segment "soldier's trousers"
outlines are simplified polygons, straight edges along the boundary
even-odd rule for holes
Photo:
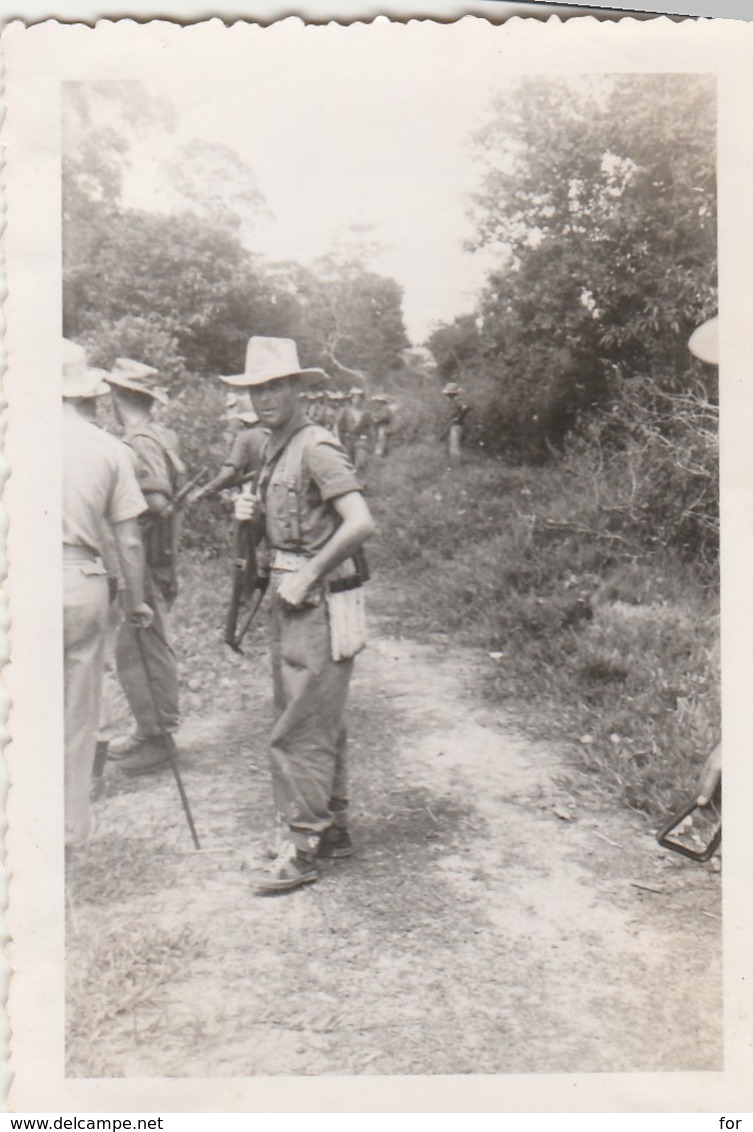
[[[462,425],[458,424],[451,424],[449,430],[449,455],[452,460],[459,460],[461,457],[462,433]]]
[[[108,600],[106,571],[100,562],[82,550],[80,558],[76,556],[76,548],[66,547],[64,565],[64,720],[65,742],[64,794],[65,804],[65,845],[75,845],[85,841],[91,831],[90,794],[101,695]]]
[[[162,727],[171,733],[177,729],[179,720],[179,698],[177,665],[175,653],[169,639],[168,606],[147,571],[145,590],[145,599],[155,613],[149,629],[136,630],[127,619],[122,620],[118,633],[116,656],[118,676],[136,722],[136,734],[142,738],[159,736]],[[141,634],[149,672],[147,676],[136,636],[137,632]]]
[[[368,437],[358,437],[355,442],[354,448],[353,459],[355,470],[362,483],[364,482],[368,463],[369,447]]]
[[[289,836],[299,849],[310,850],[315,847],[318,837],[345,811],[348,796],[346,754],[347,740],[344,717],[353,660],[332,661],[328,617],[325,603],[296,610],[285,608],[273,591],[270,630],[276,720],[269,743],[275,809],[279,817],[289,828]]]
[[[116,650],[120,626],[124,615],[120,599],[110,600],[105,631],[105,643],[103,665],[103,680],[98,733],[97,740],[110,741],[118,732],[119,715],[122,715],[122,708],[118,711],[118,701],[122,699],[117,673]]]

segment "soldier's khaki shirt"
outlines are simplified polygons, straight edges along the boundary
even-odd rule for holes
[[[85,547],[101,557],[106,553],[108,537],[106,523],[116,523],[135,518],[146,511],[146,504],[136,478],[130,453],[124,444],[94,424],[66,412],[63,422],[63,544]]]
[[[353,491],[361,491],[361,486],[349,457],[340,443],[329,431],[318,425],[308,423],[287,433],[276,441],[270,437],[261,476],[261,487],[265,506],[267,539],[271,548],[313,555],[329,540],[340,525],[341,520],[331,501]]]

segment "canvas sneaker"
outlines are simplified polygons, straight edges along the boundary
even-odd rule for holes
[[[287,842],[286,846],[271,865],[266,869],[257,871],[251,875],[256,893],[260,895],[285,893],[314,882],[318,879],[315,855],[297,849],[292,842]]]
[[[156,771],[170,764],[170,760],[164,742],[161,737],[142,744],[138,752],[130,757],[119,760],[118,769],[124,774],[130,777],[134,777]]]
[[[162,736],[146,737],[135,732],[130,734],[115,737],[108,743],[108,758],[119,760],[140,753],[144,747],[155,741],[160,741]]]

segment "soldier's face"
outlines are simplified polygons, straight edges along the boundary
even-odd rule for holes
[[[284,377],[251,388],[251,396],[254,409],[263,425],[276,431],[282,429],[291,421],[299,406],[299,383],[296,377]]]

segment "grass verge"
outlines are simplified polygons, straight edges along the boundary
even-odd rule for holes
[[[370,472],[370,499],[381,530],[370,553],[375,570],[385,583],[380,611],[393,632],[446,637],[488,653],[487,694],[504,702],[532,734],[569,739],[580,765],[610,785],[627,805],[657,815],[671,810],[694,785],[704,756],[719,737],[718,588],[714,577],[657,544],[649,550],[625,520],[625,484],[617,475],[594,476],[592,467],[575,456],[544,467],[511,467],[490,458],[468,456],[461,465],[449,466],[442,446],[414,444],[397,450]]]

